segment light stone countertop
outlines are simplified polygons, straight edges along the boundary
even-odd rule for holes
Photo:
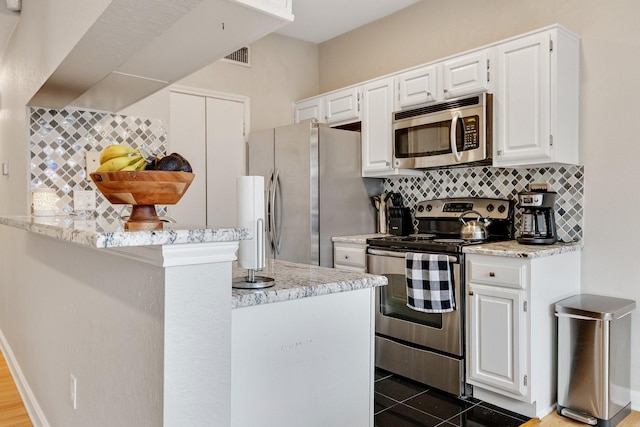
[[[345,236],[336,236],[332,237],[332,242],[337,243],[347,243],[360,244],[365,245],[368,238],[375,238],[379,237],[390,236],[390,234],[376,233],[374,234],[359,235]]]
[[[524,258],[536,258],[549,256],[581,250],[583,246],[583,242],[557,243],[550,245],[523,245],[514,240],[500,242],[486,243],[466,246],[462,249],[464,253],[507,257]],[[352,243],[365,245],[367,238],[389,236],[389,234],[379,234],[343,236],[336,236],[332,237],[332,242],[348,243]]]
[[[579,251],[582,249],[582,242],[560,243],[560,242],[550,245],[525,245],[519,243],[515,240],[480,244],[467,246],[463,247],[463,253],[470,254],[477,254],[506,257],[519,258],[537,258],[562,254],[570,252]]]
[[[265,269],[256,273],[256,277],[264,276],[272,278],[276,281],[273,287],[257,290],[232,289],[232,308],[239,308],[330,294],[387,285],[387,277],[311,265],[267,259]],[[238,268],[234,262],[233,277],[246,277],[246,270]]]
[[[251,238],[249,231],[244,228],[208,228],[201,226],[192,226],[175,223],[163,223],[163,229],[146,231],[125,231],[122,220],[108,220],[104,218],[89,219],[73,216],[57,216],[45,217],[23,216],[0,216],[0,224],[28,231],[60,240],[96,248],[109,248],[198,243],[221,242],[244,240]]]

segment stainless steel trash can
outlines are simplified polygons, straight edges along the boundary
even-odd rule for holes
[[[631,312],[635,309],[636,301],[581,293],[555,303],[555,314],[558,318],[558,414],[591,425],[611,427],[616,425],[631,412],[630,381]]]

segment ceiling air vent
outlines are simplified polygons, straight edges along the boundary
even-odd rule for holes
[[[246,66],[250,66],[249,53],[249,47],[244,47],[224,57],[223,60],[227,62],[231,62],[240,65]]]

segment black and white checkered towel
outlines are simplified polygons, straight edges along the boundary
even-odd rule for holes
[[[454,279],[448,255],[428,254],[407,252],[405,257],[406,261],[407,303],[408,307],[418,311],[433,313],[440,313],[455,311],[454,286]]]

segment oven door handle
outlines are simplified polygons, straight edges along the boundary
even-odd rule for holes
[[[366,252],[371,255],[385,256],[399,258],[405,258],[405,256],[407,252],[398,252],[381,250],[377,249],[373,249],[369,248]],[[458,261],[457,257],[453,256],[448,256],[449,263],[450,262],[454,263],[458,262]]]

